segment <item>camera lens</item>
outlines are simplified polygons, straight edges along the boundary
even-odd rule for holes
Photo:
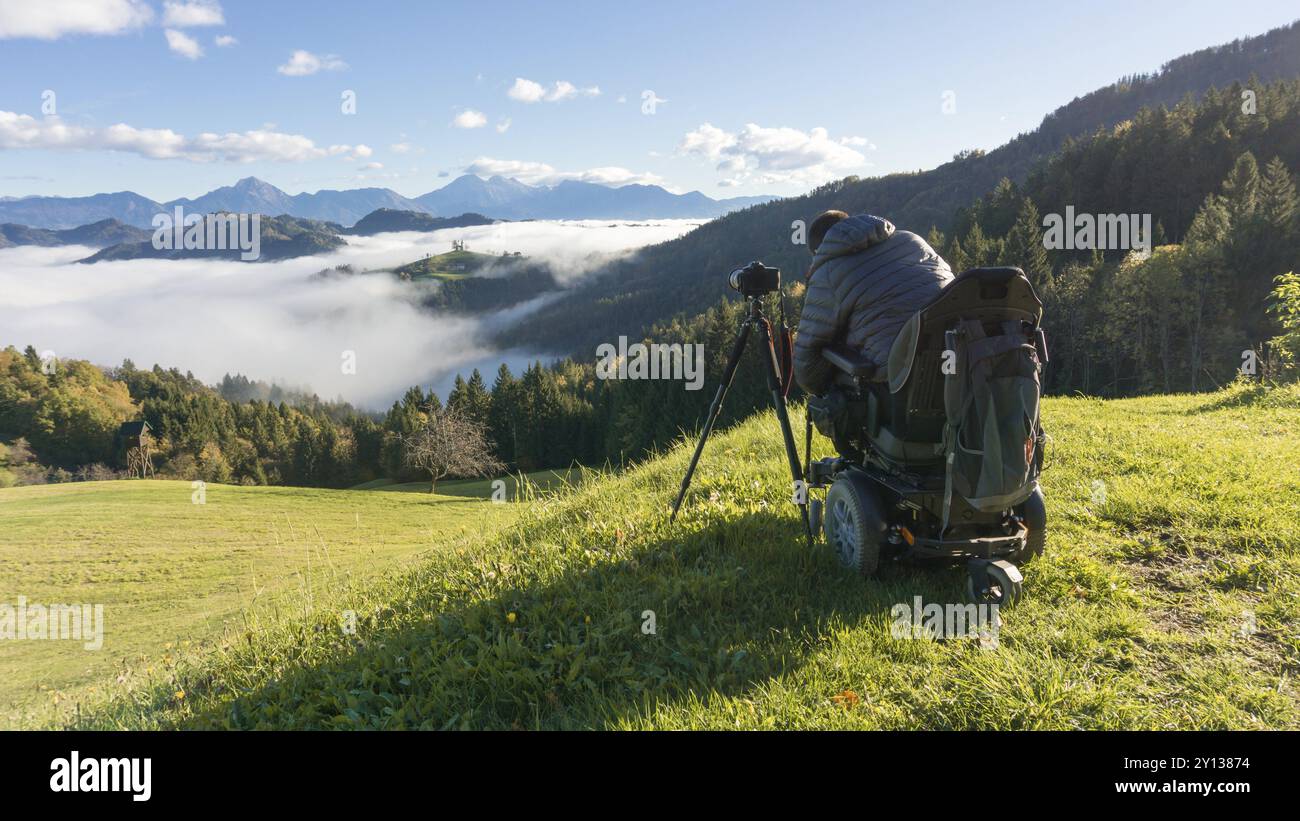
[[[742,289],[741,283],[746,269],[741,268],[737,268],[730,273],[729,278],[729,283],[731,288],[737,291],[741,291]]]

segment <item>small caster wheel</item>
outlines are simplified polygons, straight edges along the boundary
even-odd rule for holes
[[[1047,517],[1044,498],[1041,488],[1035,488],[1031,496],[1014,511],[1021,519],[1028,530],[1024,546],[1012,557],[1020,566],[1042,555],[1045,551],[1047,531]]]
[[[815,541],[822,529],[824,511],[824,502],[819,499],[809,500],[809,523]]]
[[[1001,607],[1010,607],[1018,601],[1022,594],[1023,577],[1016,566],[1005,560],[992,561],[981,559],[976,559],[969,562],[966,586],[968,598],[977,604],[995,604]]]

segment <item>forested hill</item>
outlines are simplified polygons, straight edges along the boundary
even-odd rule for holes
[[[925,234],[932,226],[949,232],[962,209],[996,188],[1003,177],[1018,183],[1074,138],[1092,136],[1132,118],[1145,107],[1173,106],[1198,100],[1211,88],[1224,88],[1256,78],[1257,84],[1300,76],[1300,26],[1299,22],[1266,33],[1179,57],[1152,74],[1129,77],[1074,100],[1046,116],[1039,128],[989,152],[969,151],[932,170],[867,179],[847,178],[800,196],[749,208],[721,217],[676,240],[651,247],[533,315],[509,332],[509,343],[589,357],[597,344],[622,335],[637,336],[653,325],[679,313],[696,314],[727,292],[725,273],[754,258],[782,267],[787,282],[800,277],[807,262],[806,248],[791,243],[791,222],[810,219],[827,207],[884,214],[901,227]],[[1204,174],[1218,183],[1226,169],[1216,168]],[[1300,147],[1283,159],[1294,169]],[[1206,192],[1202,190],[1187,212],[1195,209]],[[1104,210],[1120,211],[1122,202]]]

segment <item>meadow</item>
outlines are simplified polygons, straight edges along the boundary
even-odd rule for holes
[[[19,596],[39,604],[102,603],[105,614],[104,648],[90,653],[77,641],[0,641],[0,727],[29,723],[32,715],[56,715],[139,674],[147,677],[180,654],[235,629],[257,630],[263,619],[310,613],[318,599],[383,570],[417,563],[428,552],[486,539],[515,517],[521,505],[489,503],[493,488],[488,481],[447,481],[431,496],[427,483],[399,485],[377,483],[354,490],[207,485],[199,496],[189,482],[152,480],[72,483],[5,489],[0,496],[0,601],[15,605]],[[561,477],[548,473],[531,474],[522,495],[540,492]],[[502,487],[508,501],[521,494],[513,476]]]
[[[355,517],[390,543],[412,539],[410,558],[315,596],[315,607],[292,606],[228,624],[219,637],[151,661],[152,672],[100,680],[100,692],[46,723],[93,728],[455,728],[1231,729],[1300,728],[1300,631],[1300,390],[1234,388],[1217,393],[1116,400],[1049,398],[1042,411],[1050,439],[1044,483],[1050,521],[1047,555],[1025,567],[1025,596],[1004,613],[995,648],[974,640],[893,639],[890,610],[897,603],[962,601],[962,569],[892,565],[868,581],[841,571],[823,543],[809,551],[791,505],[775,418],[763,413],[712,439],[677,525],[668,523],[667,508],[690,454],[685,443],[623,474],[588,475],[574,488],[508,508],[511,521],[479,525],[452,517],[441,536],[417,493],[340,492],[275,489],[228,489],[272,498],[289,511],[300,552],[320,526],[333,555],[365,553],[372,539],[347,536]],[[30,591],[52,583],[64,597],[104,596],[105,586],[72,565],[34,557],[61,544],[39,517],[19,521],[24,546],[5,554],[29,563],[25,571],[6,566],[5,589],[19,578]],[[260,514],[218,523],[202,519],[224,508],[184,512],[189,489],[179,487],[187,528],[158,508],[160,532],[173,532],[169,549],[230,553],[253,532],[265,543],[273,521]],[[102,516],[67,519],[85,552],[95,552],[104,522],[135,515],[110,495],[151,491],[88,486],[0,491],[0,515],[8,530],[15,504],[41,493],[104,495]],[[159,585],[198,591],[208,585],[197,571],[155,571]],[[343,610],[359,614],[356,633],[339,629]]]

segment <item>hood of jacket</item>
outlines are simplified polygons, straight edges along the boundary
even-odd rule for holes
[[[832,226],[827,232],[814,255],[805,278],[810,278],[817,269],[831,259],[857,253],[887,240],[895,231],[895,227],[888,219],[868,214],[861,214],[846,218]]]

